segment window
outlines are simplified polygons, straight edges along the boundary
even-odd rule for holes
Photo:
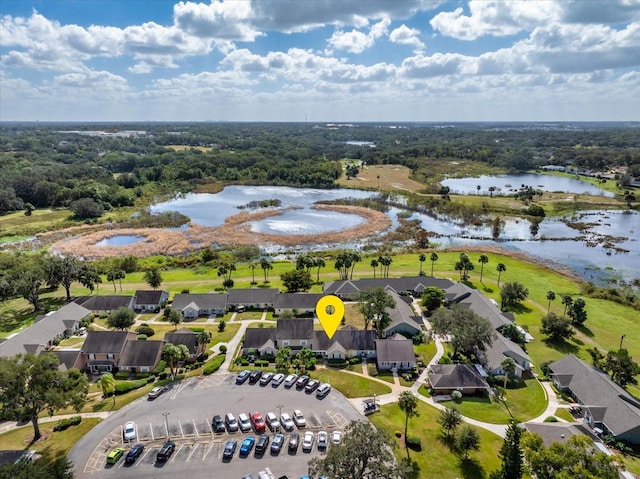
[[[307,346],[308,342],[307,340],[301,340],[300,343],[303,346]]]
[[[95,353],[89,353],[88,356],[89,360],[95,360],[96,358],[96,357]]]
[[[114,358],[114,354],[112,353],[107,353],[107,355],[106,355],[108,360],[113,360]]]
[[[283,347],[288,347],[290,342],[291,341],[285,340],[283,340]]]

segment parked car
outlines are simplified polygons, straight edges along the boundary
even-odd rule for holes
[[[124,455],[125,449],[123,448],[113,448],[109,453],[106,460],[107,464],[113,464],[117,463],[119,459]]]
[[[221,416],[216,414],[213,418],[212,423],[212,428],[214,433],[224,433],[225,431],[225,425],[223,420]]]
[[[154,387],[148,394],[148,399],[152,399],[151,400],[155,399],[161,395],[169,389],[165,386],[161,386],[157,387]]]
[[[273,412],[268,412],[265,419],[267,425],[272,432],[276,432],[280,430],[280,422],[277,417]]]
[[[130,441],[135,440],[137,436],[136,431],[136,426],[135,422],[131,421],[130,421],[126,423],[125,424],[123,428],[123,439],[126,441]]]
[[[313,392],[320,384],[319,380],[312,379],[310,380],[309,380],[305,386],[305,392],[309,394]]]
[[[273,373],[269,372],[267,372],[263,374],[260,380],[260,384],[261,386],[265,386],[271,381],[273,377]]]
[[[330,385],[326,383],[321,383],[323,384],[320,384],[316,391],[316,398],[321,399],[328,395],[331,390],[331,386]]]
[[[136,460],[142,453],[144,450],[144,445],[138,443],[134,445],[125,457],[125,464],[133,464]]]
[[[256,443],[256,447],[255,448],[256,454],[264,454],[266,451],[269,444],[270,439],[268,435],[267,434],[264,434],[260,435]]]
[[[319,431],[317,435],[317,447],[319,450],[323,450],[327,448],[328,446],[328,433],[325,431]]]
[[[252,370],[249,376],[249,382],[250,384],[254,384],[257,382],[258,382],[262,375],[262,371],[260,370],[254,370],[253,372]]]
[[[251,430],[251,423],[249,418],[247,414],[243,413],[240,413],[238,417],[238,421],[239,427],[242,432],[246,432],[250,430]]]
[[[283,428],[287,431],[291,431],[294,429],[295,425],[292,419],[287,413],[283,413],[280,418],[280,422]]]
[[[285,379],[285,375],[282,373],[278,373],[273,376],[273,378],[271,382],[272,387],[279,387]]]
[[[332,444],[340,444],[342,440],[342,431],[337,430],[332,433],[332,438],[331,440]]]
[[[298,428],[301,428],[306,427],[306,420],[304,417],[303,413],[299,410],[298,411],[297,409],[293,411],[293,420],[295,424]]]
[[[314,433],[310,431],[306,431],[304,435],[302,443],[302,448],[303,452],[311,452],[314,442]]]
[[[166,462],[171,456],[175,450],[175,443],[172,441],[166,441],[158,452],[156,456],[156,462]]]
[[[248,380],[250,375],[250,371],[248,370],[243,370],[237,375],[236,380],[236,384],[242,384]]]
[[[286,388],[291,388],[296,382],[298,378],[299,377],[295,374],[289,374],[286,378],[284,382],[285,389]]]
[[[256,432],[256,433],[260,434],[265,432],[265,421],[261,414],[258,412],[253,411],[255,412],[250,413],[250,420],[252,425]]]
[[[288,451],[291,453],[296,453],[299,445],[299,439],[300,437],[298,433],[292,433],[289,438]]]
[[[275,434],[275,435],[271,444],[271,448],[270,449],[272,454],[276,455],[279,454],[279,453],[283,446],[285,441],[285,436],[280,433]]]
[[[254,446],[255,442],[255,438],[253,436],[249,436],[243,440],[242,444],[241,444],[239,452],[240,456],[245,456],[249,455]]]
[[[301,390],[305,387],[309,380],[310,379],[309,376],[305,375],[303,375],[298,378],[296,382],[296,389]]]
[[[233,439],[226,441],[225,447],[223,453],[223,460],[228,460],[232,459],[236,449],[238,441],[234,439]]]
[[[225,416],[224,423],[225,421],[226,428],[228,432],[237,432],[239,428],[237,420],[235,418],[232,413],[227,413]]]

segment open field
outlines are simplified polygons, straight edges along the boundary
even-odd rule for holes
[[[359,173],[356,178],[347,179],[345,175],[336,181],[341,186],[349,188],[366,189],[372,189],[384,191],[402,191],[417,192],[424,189],[425,185],[409,178],[411,171],[409,168],[399,165],[369,165],[359,168]]]
[[[330,384],[348,398],[359,397],[369,398],[375,396],[391,393],[391,388],[385,385],[362,376],[358,376],[351,374],[331,369],[321,368],[309,373],[311,377]]]
[[[73,223],[69,221],[73,213],[67,209],[37,209],[32,212],[31,216],[25,216],[24,212],[20,211],[0,216],[0,237],[16,235],[32,235],[36,233],[47,229],[59,227],[68,223],[70,227]]]
[[[196,146],[184,145],[165,145],[164,147],[171,150],[176,151],[195,150],[203,152],[209,152],[213,150],[213,147]]]

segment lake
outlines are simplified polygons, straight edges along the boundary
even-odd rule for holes
[[[523,184],[547,192],[557,192],[581,194],[587,194],[597,196],[613,197],[614,194],[603,190],[592,184],[585,181],[569,177],[547,175],[541,174],[519,174],[517,175],[503,175],[460,178],[450,178],[442,181],[441,184],[450,188],[451,193],[466,195],[478,194],[477,185],[481,187],[479,194],[490,195],[489,188],[495,187],[494,195],[513,195]]]
[[[125,235],[119,235],[106,238],[96,243],[96,246],[110,247],[115,246],[123,246],[127,245],[134,244],[143,240],[144,238],[143,236]]]

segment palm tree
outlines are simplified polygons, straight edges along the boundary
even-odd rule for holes
[[[252,278],[251,284],[254,285],[256,284],[255,277],[255,270],[257,266],[258,265],[254,262],[251,262],[249,266],[251,270]]]
[[[431,271],[431,275],[433,278],[434,272],[434,266],[435,262],[439,259],[438,254],[434,252],[432,252],[430,256],[430,259],[432,263]]]
[[[505,271],[506,271],[506,266],[502,263],[498,263],[497,268],[498,274],[499,272],[498,279],[498,283],[497,281],[498,286],[500,285],[500,281],[501,273]]]
[[[449,408],[445,407],[444,409],[440,411],[437,421],[445,431],[448,439],[452,438],[451,437],[451,433],[462,423],[462,418],[459,412],[454,408]]]
[[[503,388],[506,389],[509,375],[514,374],[516,369],[516,364],[514,360],[510,357],[506,357],[501,364],[504,374],[504,381]]]
[[[203,352],[206,345],[210,342],[212,337],[212,333],[208,331],[204,330],[200,332],[199,332],[197,336],[197,340],[198,352],[199,355]]]
[[[99,382],[99,386],[103,392],[103,396],[106,397],[110,394],[112,394],[113,400],[113,406],[115,406],[115,379],[111,373],[106,373],[101,376]]]
[[[269,282],[268,277],[268,270],[274,269],[273,268],[273,266],[269,260],[265,258],[260,259],[260,264],[264,274],[264,282],[267,283]]]
[[[108,281],[113,283],[114,290],[114,294],[117,292],[116,287],[116,283],[114,282],[118,279],[117,276],[117,271],[115,270],[111,270],[109,271],[108,271],[106,276]]]
[[[376,278],[376,269],[379,265],[379,263],[376,259],[372,259],[370,263],[371,266],[373,267],[374,279]]]
[[[573,303],[573,298],[569,295],[563,295],[562,298],[562,303],[564,307],[563,313],[563,317],[567,316],[566,315],[567,309],[571,307]]]
[[[422,276],[423,274],[423,264],[425,260],[426,262],[426,255],[422,253],[420,254],[419,255],[420,268],[419,275]]]
[[[407,452],[407,456],[409,456],[409,452],[407,439],[408,431],[408,424],[409,418],[414,416],[418,416],[417,407],[417,399],[412,392],[407,390],[401,393],[399,397],[399,406],[401,410],[405,413],[405,429],[404,433],[405,445]]]
[[[555,292],[551,290],[549,291],[548,292],[546,297],[548,300],[548,313],[546,314],[549,314],[550,310],[550,306],[551,302],[555,300],[556,298]]]
[[[487,255],[485,254],[481,254],[479,258],[479,262],[481,265],[481,269],[480,282],[482,283],[483,274],[483,270],[484,264],[488,263],[489,261],[489,259]]]
[[[477,185],[476,187],[478,192],[479,195],[481,189],[481,185]]]
[[[316,282],[320,283],[319,282],[319,279],[320,269],[326,266],[326,264],[325,260],[321,257],[315,257],[314,260],[314,265],[317,269],[317,278]]]
[[[383,266],[383,277],[388,278],[389,272],[389,267],[393,260],[389,255],[383,255],[378,258],[378,262]]]

